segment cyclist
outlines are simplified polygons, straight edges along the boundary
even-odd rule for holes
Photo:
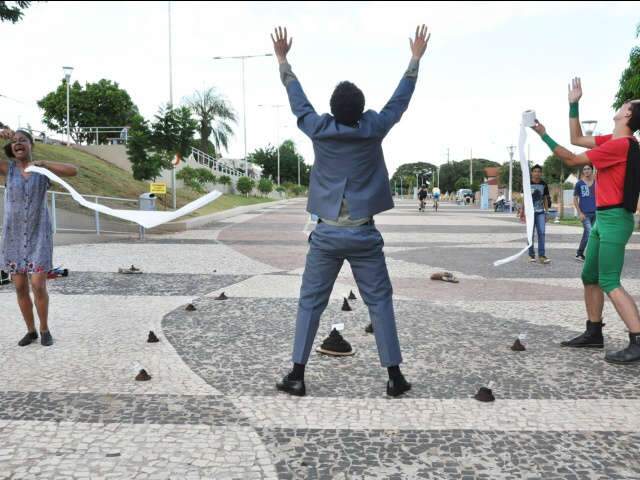
[[[440,198],[441,194],[440,190],[438,187],[434,187],[432,191],[433,199],[433,207],[437,213],[439,205]]]

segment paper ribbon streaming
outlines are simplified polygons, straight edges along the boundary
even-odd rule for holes
[[[526,252],[533,245],[534,212],[530,181],[530,169],[529,164],[525,155],[525,148],[527,135],[526,130],[527,127],[533,126],[535,119],[535,112],[529,110],[523,113],[522,121],[520,129],[519,146],[519,156],[522,173],[522,177],[524,204],[526,223],[527,245],[523,250],[511,256],[494,262],[494,266],[499,266],[514,261]]]
[[[175,211],[169,212],[143,211],[113,209],[107,206],[88,201],[67,183],[48,169],[34,166],[30,166],[24,170],[28,173],[37,173],[45,176],[54,182],[59,184],[69,192],[74,200],[83,207],[111,216],[136,223],[141,226],[148,229],[158,226],[193,212],[214,201],[223,194],[218,191],[213,191],[199,198]]]

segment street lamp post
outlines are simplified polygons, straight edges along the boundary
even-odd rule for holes
[[[67,146],[69,147],[71,146],[70,141],[70,82],[71,74],[73,70],[73,67],[67,66],[62,66],[65,77],[67,94],[66,96],[67,110]]]
[[[214,56],[213,59],[216,60],[228,59],[241,60],[242,68],[242,91],[243,113],[243,131],[244,151],[245,171],[245,175],[249,176],[248,175],[247,145],[246,124],[246,100],[245,77],[245,60],[249,58],[264,57],[270,57],[274,55],[270,53],[255,55],[227,56]]]
[[[509,165],[509,193],[508,197],[509,203],[509,210],[511,214],[513,211],[512,193],[513,177],[513,158],[516,148],[513,144],[507,147],[510,158]]]
[[[280,109],[284,107],[284,105],[278,104],[268,105],[260,104],[259,107],[266,107],[275,109],[276,115],[276,135],[277,157],[277,185],[280,186],[280,150],[280,138],[279,134],[280,124],[279,117],[280,119]],[[298,184],[300,183],[299,178],[299,161],[298,164]],[[245,144],[245,150],[246,146]],[[246,150],[245,151],[246,156]]]

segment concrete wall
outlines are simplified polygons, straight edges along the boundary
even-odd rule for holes
[[[89,145],[85,146],[81,145],[74,145],[75,148],[100,158],[130,173],[132,173],[131,163],[128,158],[125,145]]]

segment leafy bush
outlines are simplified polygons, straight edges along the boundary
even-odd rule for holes
[[[239,192],[248,196],[248,195],[252,190],[254,188],[255,184],[254,180],[250,179],[249,177],[243,176],[238,179],[237,184],[236,186]]]
[[[223,176],[218,177],[218,183],[222,185],[229,185],[233,182],[232,181],[230,177],[226,175],[221,175]]]
[[[206,191],[204,185],[207,183],[215,183],[216,179],[215,175],[208,169],[204,168],[194,168],[186,166],[176,174],[176,178],[183,181],[184,185],[198,193],[205,193]]]
[[[267,195],[272,192],[274,187],[273,183],[270,179],[266,178],[261,178],[258,184],[258,190],[262,193],[266,195]]]

